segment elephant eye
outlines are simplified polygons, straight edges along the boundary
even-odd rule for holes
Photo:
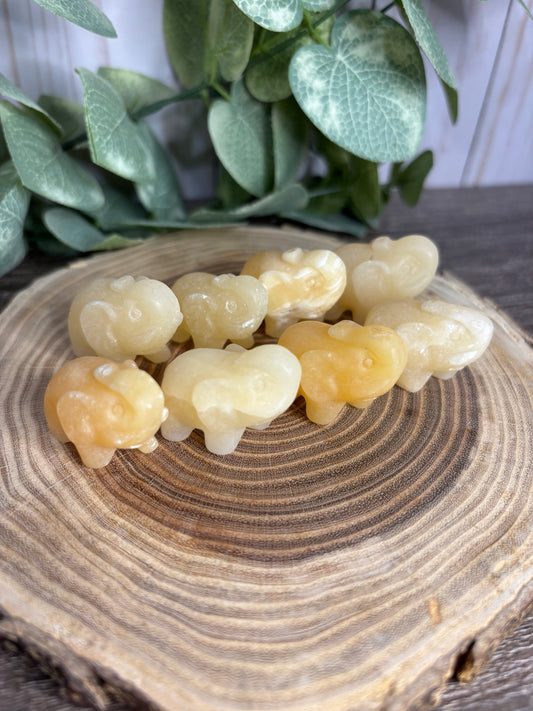
[[[142,311],[138,308],[134,306],[133,306],[129,309],[128,314],[128,316],[130,320],[135,321],[139,320],[142,316]]]
[[[229,300],[227,301],[226,302],[226,309],[229,313],[233,313],[237,311],[238,307],[238,303],[233,300]]]
[[[374,364],[374,360],[370,357],[368,357],[363,360],[363,367],[367,369],[371,369],[372,368]]]

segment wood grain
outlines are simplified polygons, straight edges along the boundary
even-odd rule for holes
[[[80,466],[74,451],[51,440],[42,415],[42,395],[50,375],[71,356],[65,326],[69,302],[83,279],[132,271],[169,281],[192,269],[226,271],[237,268],[249,254],[260,249],[338,244],[333,238],[293,230],[243,229],[165,238],[121,254],[100,256],[46,277],[15,299],[0,318],[2,480],[0,534],[3,577],[0,586],[0,633],[43,652],[65,671],[72,687],[99,709],[108,705],[109,688],[116,688],[159,709],[357,709],[422,707],[461,666],[464,676],[481,666],[533,597],[532,515],[533,503],[532,441],[533,355],[519,328],[450,275],[437,278],[431,289],[440,297],[481,307],[495,320],[495,338],[483,360],[447,382],[433,381],[415,396],[396,389],[363,412],[347,410],[326,429],[305,421],[301,401],[264,432],[247,432],[235,454],[222,458],[208,454],[199,435],[179,444],[162,443],[153,455],[121,452],[106,470],[89,471]]]

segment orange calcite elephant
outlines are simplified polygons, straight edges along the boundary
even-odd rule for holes
[[[117,363],[97,356],[84,356],[72,360],[64,364],[51,379],[45,392],[44,406],[47,422],[53,436],[61,442],[71,441],[75,446],[84,464],[93,468],[102,467],[109,463],[116,449],[139,449],[143,452],[152,452],[157,446],[156,433],[168,414],[161,389],[155,380],[147,373],[139,369],[133,360]]]
[[[365,408],[376,398],[391,389],[403,371],[407,356],[406,347],[402,340],[392,329],[381,326],[361,326],[352,321],[344,320],[334,325],[311,321],[303,321],[291,326],[280,336],[279,343],[298,356],[302,369],[302,378],[299,392],[305,398],[307,415],[310,420],[318,424],[328,424],[339,414],[346,404],[359,408]]]

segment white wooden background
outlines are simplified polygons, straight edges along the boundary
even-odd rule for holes
[[[533,23],[516,0],[425,0],[424,4],[441,40],[458,81],[460,98],[459,119],[454,127],[449,121],[441,88],[432,71],[428,69],[428,116],[423,148],[431,148],[436,154],[435,166],[427,183],[432,186],[486,185],[533,182]],[[175,86],[166,57],[161,28],[162,0],[94,0],[112,21],[119,38],[108,40],[82,30],[42,9],[31,0],[0,0],[0,71],[35,99],[43,92],[81,100],[81,86],[74,67],[83,66],[95,71],[101,64],[137,70]],[[165,142],[174,147],[187,166],[181,175],[187,198],[210,196],[212,187],[208,142],[194,117],[195,105],[188,103],[166,109],[156,118],[154,127]],[[371,3],[358,0],[353,6],[368,7]],[[526,5],[533,11],[533,0],[526,0]]]

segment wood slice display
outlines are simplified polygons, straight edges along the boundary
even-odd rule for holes
[[[249,254],[266,249],[337,247],[341,240],[310,232],[259,227],[201,231],[159,238],[124,252],[95,256],[47,276],[18,296],[0,317],[0,470],[0,634],[36,651],[62,670],[70,686],[97,708],[104,709],[115,692],[137,699],[146,707],[168,711],[363,711],[423,708],[454,674],[465,679],[481,667],[533,598],[533,353],[516,324],[449,274],[435,277],[428,294],[484,310],[494,321],[495,335],[484,357],[446,382],[432,378],[421,391],[413,395],[396,387],[364,411],[348,407],[327,427],[308,422],[302,398],[263,431],[247,430],[234,454],[222,457],[207,452],[200,432],[181,443],[161,442],[155,452],[119,451],[105,470],[83,468],[74,448],[53,440],[44,421],[43,394],[51,375],[72,356],[67,329],[68,308],[81,283],[97,277],[139,274],[169,282],[190,271],[237,272]],[[163,366],[150,367],[157,378]]]

